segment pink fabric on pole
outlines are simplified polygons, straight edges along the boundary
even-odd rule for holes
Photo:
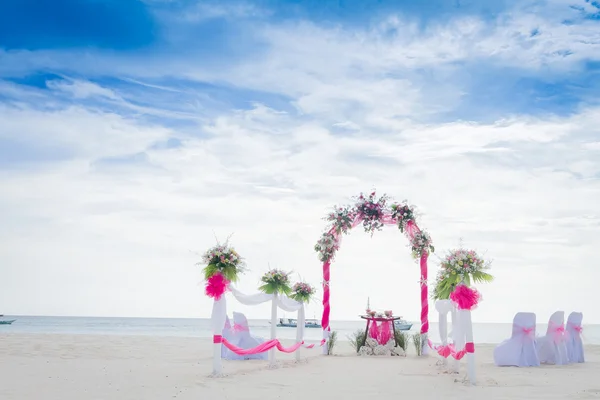
[[[381,324],[378,339],[379,344],[383,345],[387,344],[392,337],[392,327],[390,321],[383,321]]]
[[[428,333],[429,324],[428,319],[429,306],[428,305],[428,288],[427,284],[428,272],[428,253],[424,252],[421,256],[420,262],[421,282],[421,334],[425,334]]]
[[[323,263],[323,301],[322,299],[323,306],[322,327],[325,332],[329,327],[330,305],[330,291],[329,287],[330,273],[330,262],[329,260]]]
[[[469,342],[465,344],[465,351],[468,353],[474,353],[475,351],[475,347],[473,342]]]
[[[377,340],[378,340],[380,332],[376,321],[372,321],[371,328],[370,326],[369,333],[369,337],[374,339]]]

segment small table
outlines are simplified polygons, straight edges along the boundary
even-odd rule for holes
[[[402,319],[402,317],[374,317],[362,315],[359,317],[367,321],[364,340],[363,341],[362,346],[365,346],[367,338],[369,333],[369,329],[371,322],[383,322],[387,321],[392,323],[392,327],[395,345],[396,347],[399,345],[397,341],[394,321]]]

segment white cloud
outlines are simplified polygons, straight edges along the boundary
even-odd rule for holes
[[[493,258],[496,283],[480,288],[485,295],[480,320],[508,320],[514,312],[527,308],[546,316],[557,307],[583,310],[589,320],[600,321],[583,294],[595,289],[596,272],[588,267],[599,243],[597,201],[600,197],[598,145],[599,108],[584,108],[568,117],[510,116],[492,123],[457,121],[450,123],[435,121],[436,112],[451,110],[463,94],[462,82],[450,80],[454,62],[484,60],[536,70],[545,62],[554,73],[577,68],[579,60],[597,58],[597,34],[588,23],[564,27],[547,17],[526,15],[499,19],[494,27],[474,18],[449,21],[421,32],[414,23],[393,16],[371,30],[325,28],[306,23],[268,26],[258,34],[270,44],[264,57],[241,60],[217,71],[191,61],[161,60],[142,65],[139,58],[101,58],[95,73],[114,63],[117,73],[140,78],[168,73],[182,77],[224,81],[239,87],[288,95],[297,112],[286,113],[258,103],[249,110],[229,110],[198,122],[197,135],[187,135],[180,147],[169,149],[152,147],[176,134],[176,129],[133,116],[80,105],[42,111],[30,105],[0,105],[0,139],[20,140],[36,147],[68,149],[69,158],[0,170],[0,219],[0,255],[3,280],[0,303],[26,313],[209,315],[210,302],[203,297],[196,254],[214,243],[213,231],[222,239],[234,231],[233,242],[252,267],[240,286],[251,292],[268,265],[294,270],[318,286],[321,269],[312,248],[325,224],[321,218],[332,204],[349,202],[348,196],[376,187],[400,200],[407,198],[422,210],[421,225],[430,232],[440,252],[457,245],[459,238]],[[373,305],[401,311],[408,319],[418,319],[418,272],[401,235],[392,228],[370,239],[357,228],[344,242],[333,269],[333,318],[353,318],[370,295]],[[117,91],[84,81],[54,86],[76,99],[100,97],[119,102]],[[421,68],[436,69],[432,82],[418,74]],[[52,52],[50,65],[60,65],[62,55]],[[141,114],[160,115],[148,108],[137,108]],[[565,290],[549,294],[546,288],[562,286]],[[526,34],[537,27],[541,33],[531,39]],[[4,54],[0,56],[13,60],[26,54]],[[567,58],[559,53],[564,48],[574,53]],[[250,316],[261,316],[261,310],[247,310]],[[431,277],[437,268],[432,257]]]

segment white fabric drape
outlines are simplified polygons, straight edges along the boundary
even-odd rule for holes
[[[264,303],[273,300],[274,296],[273,294],[258,293],[249,295],[241,292],[234,287],[230,286],[229,288],[234,297],[242,304],[247,305],[256,305]],[[301,309],[304,304],[296,301],[284,295],[276,295],[277,306],[287,312],[295,312]]]
[[[568,359],[570,363],[584,363],[585,361],[583,344],[580,330],[575,328],[581,328],[583,317],[582,312],[573,312],[568,316],[565,334]]]
[[[234,287],[230,286],[229,288],[231,292],[238,302],[245,305],[256,305],[264,303],[272,300],[274,295],[263,293],[258,293],[250,295],[242,293]]]
[[[303,309],[303,303],[299,302],[288,297],[284,295],[278,295],[277,298],[278,307],[283,310],[289,312],[294,312],[299,311],[302,307]]]

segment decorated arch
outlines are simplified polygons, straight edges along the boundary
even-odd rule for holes
[[[333,211],[324,218],[330,224],[314,247],[322,264],[323,272],[323,312],[322,319],[323,337],[327,338],[331,330],[329,317],[331,309],[330,300],[330,270],[336,254],[340,247],[342,237],[347,234],[355,227],[362,225],[364,231],[372,235],[386,226],[396,226],[408,239],[413,258],[417,261],[420,267],[421,327],[420,331],[422,335],[427,334],[429,329],[428,314],[428,256],[434,249],[430,235],[417,225],[414,207],[404,201],[400,203],[392,203],[387,195],[377,196],[375,190],[368,195],[361,194],[354,198],[354,204],[345,206],[335,206]]]

